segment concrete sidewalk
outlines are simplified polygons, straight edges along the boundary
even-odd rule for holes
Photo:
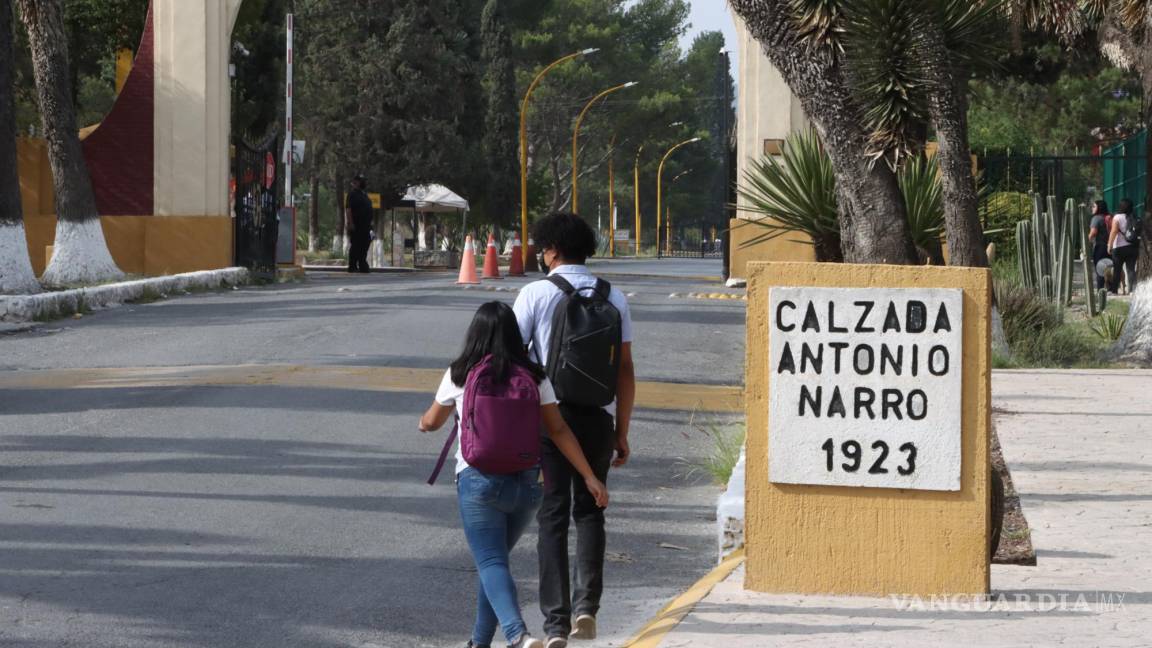
[[[1152,397],[1152,372],[1088,370],[995,372],[992,383],[997,427],[1031,530],[1039,561],[1037,567],[992,566],[992,599],[983,602],[897,598],[855,598],[759,594],[743,591],[743,566],[721,582],[664,638],[642,635],[634,645],[688,648],[790,646],[907,646],[1006,647],[1035,646],[1152,646]]]

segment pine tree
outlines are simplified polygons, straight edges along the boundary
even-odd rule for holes
[[[486,71],[484,82],[487,97],[484,127],[484,151],[489,182],[485,204],[487,216],[496,225],[510,225],[516,215],[518,179],[518,109],[515,96],[515,74],[512,60],[511,43],[499,0],[488,0],[482,13],[481,30],[483,44],[482,59]]]

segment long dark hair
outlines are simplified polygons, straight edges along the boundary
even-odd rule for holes
[[[1096,200],[1094,204],[1095,210],[1096,215],[1106,216],[1110,215],[1108,207],[1107,202],[1103,200]]]
[[[1131,200],[1127,198],[1120,200],[1117,210],[1117,213],[1120,214],[1131,215],[1133,208],[1133,204]]]
[[[478,309],[468,329],[462,353],[450,366],[452,383],[462,388],[465,384],[469,371],[489,354],[493,357],[492,366],[499,381],[507,381],[512,363],[530,371],[538,383],[545,377],[544,370],[529,358],[514,312],[511,307],[502,302],[493,301],[484,304]]]

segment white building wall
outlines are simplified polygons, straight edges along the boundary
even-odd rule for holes
[[[765,153],[765,140],[784,140],[791,132],[808,127],[808,121],[798,100],[793,96],[784,80],[762,51],[760,44],[749,32],[738,14],[731,12],[736,26],[738,53],[737,149],[737,181],[742,182],[750,160],[756,160]],[[742,197],[737,204],[744,204]]]
[[[230,104],[229,53],[232,29],[242,0],[156,0],[154,4],[155,56],[154,191],[156,216],[222,216],[229,214],[228,199]]]

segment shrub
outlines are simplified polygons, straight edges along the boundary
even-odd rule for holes
[[[1000,280],[993,282],[997,304],[1000,310],[1004,331],[1010,347],[1015,351],[1018,343],[1035,334],[1054,329],[1060,326],[1063,320],[1061,311],[1048,301],[1041,298],[1025,287],[1012,281]]]
[[[987,236],[988,240],[996,243],[998,257],[1014,263],[1017,256],[1015,233],[1016,222],[1029,219],[1032,215],[1033,203],[1028,193],[1006,192],[992,192],[981,203],[981,218],[984,229],[990,232]]]
[[[1099,347],[1082,332],[1073,327],[1061,325],[1054,328],[1041,330],[1031,334],[1022,335],[1016,340],[1010,342],[1014,356],[1019,363],[1026,366],[1047,367],[1070,367],[1096,363],[1099,353]]]

